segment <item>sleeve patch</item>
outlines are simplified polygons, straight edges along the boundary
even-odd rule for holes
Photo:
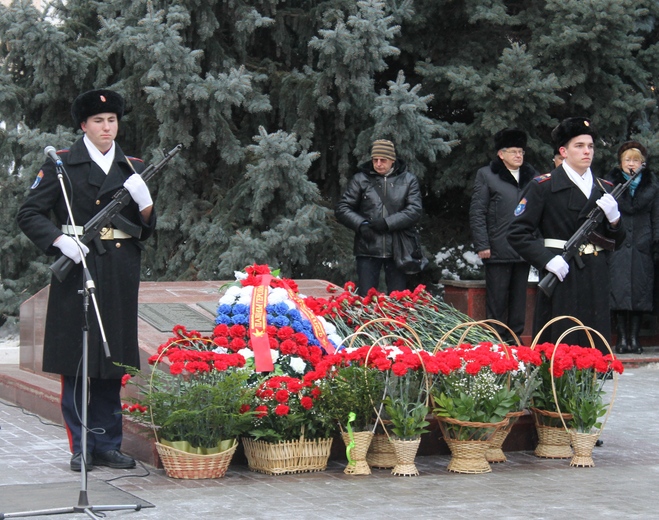
[[[548,173],[541,175],[534,178],[535,181],[539,183],[541,183],[551,179],[551,173]]]
[[[35,189],[38,187],[44,176],[43,170],[40,170],[33,184],[30,189]]]
[[[521,215],[525,210],[526,208],[527,203],[527,199],[526,198],[522,198],[518,204],[514,211],[514,215],[517,216]]]

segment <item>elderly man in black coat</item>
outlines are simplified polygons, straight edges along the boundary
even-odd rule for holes
[[[58,151],[66,176],[65,181],[75,224],[81,227],[112,201],[114,194],[124,186],[134,200],[122,211],[116,225],[88,248],[74,239],[76,230],[70,220],[54,163],[48,160],[42,167],[17,217],[20,228],[46,254],[67,256],[77,264],[62,282],[53,276],[50,287],[44,343],[43,371],[62,375],[62,411],[73,455],[70,464],[72,470],[80,472],[83,462],[88,470],[94,465],[122,468],[134,468],[135,461],[120,451],[122,439],[121,381],[125,371],[114,363],[139,367],[139,352],[137,338],[137,311],[142,243],[154,231],[156,219],[149,190],[139,174],[145,169],[142,160],[126,156],[114,141],[124,109],[124,99],[114,91],[102,89],[83,93],[74,101],[71,111],[75,124],[83,130],[84,136],[73,144],[70,149]],[[86,403],[81,395],[83,303],[79,290],[84,286],[81,262],[83,254],[96,288],[96,297],[111,356],[106,358],[96,314],[90,309],[88,375],[89,379],[88,424],[90,434],[86,454],[81,453],[81,413]]]
[[[606,340],[610,340],[610,312],[609,303],[610,283],[607,257],[608,251],[620,246],[625,236],[616,199],[609,193],[612,187],[611,183],[595,177],[590,168],[593,159],[595,131],[590,121],[584,118],[567,118],[552,131],[553,142],[565,161],[550,173],[534,178],[523,193],[509,228],[508,241],[520,255],[544,274],[551,271],[560,282],[550,297],[538,291],[534,324],[534,335],[544,328],[541,341],[557,341],[564,331],[578,324],[568,319],[559,320],[545,328],[548,321],[561,316],[570,316],[601,333]],[[605,217],[588,244],[583,245],[579,257],[566,262],[561,255],[565,242],[570,239],[597,205],[601,208]],[[590,342],[582,330],[566,335],[562,342],[590,347]],[[594,343],[605,353],[609,352],[598,335],[593,334]]]
[[[525,325],[527,281],[530,267],[510,245],[507,240],[508,227],[513,217],[514,210],[520,200],[522,191],[537,173],[535,169],[524,160],[527,141],[526,133],[516,128],[505,128],[494,135],[496,157],[488,165],[479,169],[476,175],[470,207],[470,224],[474,245],[485,266],[486,288],[486,317],[500,322],[507,326],[494,325],[504,341],[509,343],[514,341],[510,331],[519,337],[522,333]]]

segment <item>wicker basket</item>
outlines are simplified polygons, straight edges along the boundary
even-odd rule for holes
[[[389,469],[395,467],[397,461],[394,447],[387,434],[375,434],[372,440],[366,456],[366,461],[370,467],[375,468]]]
[[[574,450],[574,455],[571,460],[570,465],[576,467],[592,467],[595,465],[592,457],[592,453],[597,440],[599,439],[600,432],[590,433],[577,432],[576,430],[570,430],[569,434],[572,446]]]
[[[248,461],[250,470],[272,475],[322,471],[326,469],[331,450],[332,438],[309,440],[301,436],[298,440],[273,443],[247,438],[242,439],[246,457]]]
[[[491,468],[486,458],[486,452],[490,447],[492,438],[499,429],[506,426],[509,421],[508,417],[497,423],[490,423],[470,422],[438,416],[437,419],[444,438],[451,452],[451,458],[447,467],[448,471],[459,473],[477,474],[491,472]]]
[[[157,451],[166,473],[169,477],[181,479],[206,479],[219,478],[224,476],[236,450],[238,444],[235,440],[233,446],[225,451],[215,454],[201,455],[203,454],[195,454],[184,451],[156,442]]]
[[[505,426],[497,430],[493,435],[490,441],[490,446],[486,452],[486,460],[490,463],[499,463],[506,462],[507,459],[502,449],[503,444],[518,418],[526,414],[526,410],[522,410],[515,412],[509,412],[506,416],[509,420],[508,425]]]
[[[395,451],[396,463],[391,473],[395,475],[408,476],[415,476],[420,474],[414,462],[421,440],[419,436],[419,438],[408,440],[393,439],[390,441]]]
[[[366,455],[374,435],[371,431],[361,431],[352,433],[354,440],[354,445],[350,455],[352,462],[349,462],[344,471],[345,474],[358,475],[370,475],[371,471],[370,467],[366,460]],[[350,446],[351,440],[350,435],[346,432],[342,432],[342,437],[346,446]]]
[[[534,452],[536,456],[544,458],[553,458],[557,459],[570,458],[574,455],[571,445],[570,436],[561,421],[561,414],[554,412],[535,408],[531,408],[538,436],[538,444]],[[571,414],[562,414],[564,420],[568,421],[572,419]]]

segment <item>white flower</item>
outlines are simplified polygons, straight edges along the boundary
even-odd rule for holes
[[[234,275],[237,281],[238,280],[248,279],[248,275],[246,272],[240,271],[234,271]]]
[[[270,290],[268,297],[268,304],[277,304],[288,300],[288,294],[284,288],[278,287]]]
[[[243,356],[245,359],[246,360],[255,356],[252,350],[248,348],[244,348],[240,350],[237,353]]]
[[[343,339],[337,334],[328,334],[328,339],[338,348],[342,343]]]
[[[277,361],[279,357],[279,351],[271,349],[271,351],[270,349],[272,361],[273,363]]]
[[[333,324],[325,320],[325,318],[321,316],[318,316],[318,319],[322,324],[326,333],[328,336],[334,334],[336,334],[336,326]]]
[[[401,351],[398,347],[392,346],[383,346],[383,350],[388,350],[387,357],[393,360],[400,354],[402,354],[402,349]]]
[[[242,288],[239,296],[236,302],[238,304],[250,305],[251,303],[252,295],[254,287],[252,286],[247,286]]]
[[[213,353],[214,352],[218,354],[228,354],[229,352],[227,348],[218,346],[217,348],[213,349]]]
[[[301,374],[303,374],[306,368],[306,364],[304,360],[302,358],[295,356],[291,356],[289,363],[291,369],[295,372]]]
[[[233,305],[240,296],[242,291],[241,287],[234,286],[230,286],[219,300],[219,304]]]

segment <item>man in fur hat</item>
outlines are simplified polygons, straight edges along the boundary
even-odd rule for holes
[[[508,328],[495,325],[503,340],[509,343],[514,341],[510,331],[519,337],[524,330],[526,309],[526,296],[529,266],[507,242],[507,231],[515,208],[521,197],[521,192],[537,173],[535,169],[524,160],[527,141],[527,133],[515,128],[506,128],[496,133],[494,137],[496,156],[489,164],[477,171],[470,208],[470,225],[475,248],[485,265],[486,289],[486,318],[503,322]]]
[[[76,265],[62,282],[53,276],[50,287],[44,343],[43,370],[61,375],[62,387],[61,406],[72,453],[70,468],[79,472],[83,463],[88,471],[95,465],[116,468],[133,468],[136,461],[120,451],[122,439],[122,422],[120,392],[124,370],[115,363],[139,367],[139,352],[137,338],[137,309],[142,241],[149,237],[155,228],[156,219],[149,190],[139,174],[145,169],[142,160],[126,156],[114,141],[124,110],[124,99],[114,91],[103,89],[85,92],[75,99],[71,111],[75,126],[81,128],[85,134],[69,148],[58,152],[66,175],[64,179],[76,226],[70,221],[54,161],[44,163],[17,217],[20,228],[45,254],[68,256]],[[83,300],[79,292],[83,287],[82,257],[84,256],[95,286],[100,316],[110,352],[110,358],[106,358],[97,317],[92,304],[89,308],[88,359],[89,394],[88,402],[82,397],[82,332],[84,323]],[[111,228],[87,248],[74,237],[82,234],[82,226],[113,200],[114,194],[125,186],[133,200],[122,211]],[[81,421],[83,406],[88,408],[88,432],[87,453],[82,453],[81,436]]]
[[[621,244],[625,236],[617,201],[610,194],[612,183],[595,177],[590,168],[594,154],[594,140],[596,133],[589,119],[574,117],[563,120],[552,132],[552,140],[565,161],[550,173],[534,178],[523,193],[509,228],[508,241],[519,254],[541,272],[541,277],[551,271],[560,282],[550,298],[538,290],[534,323],[534,336],[552,319],[561,316],[571,316],[601,333],[608,341],[611,333],[609,305],[610,283],[607,259],[608,252]],[[571,238],[597,205],[602,209],[605,217],[589,243],[582,247],[580,256],[567,262],[561,256],[565,242]],[[544,330],[541,341],[555,341],[568,329],[578,324],[563,318]],[[563,338],[564,343],[591,346],[584,331],[577,331]],[[592,334],[596,346],[607,354],[607,350],[598,335]]]

